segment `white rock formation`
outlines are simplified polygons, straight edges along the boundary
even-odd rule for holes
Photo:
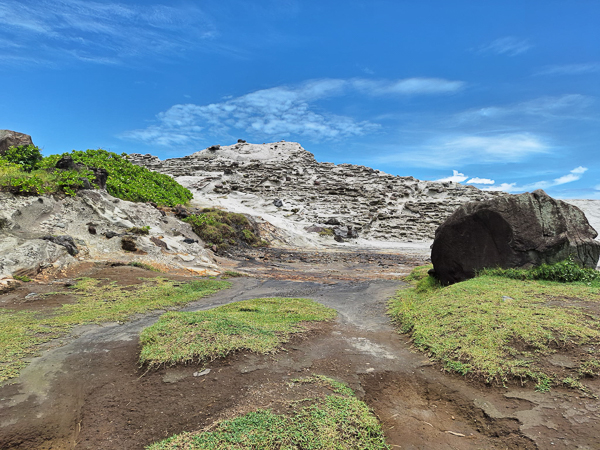
[[[438,225],[464,202],[486,199],[503,194],[483,191],[471,186],[465,186],[451,182],[420,181],[412,177],[395,176],[363,166],[317,162],[313,155],[296,143],[282,142],[263,144],[238,143],[234,145],[216,148],[212,147],[181,158],[161,160],[153,155],[130,154],[131,162],[172,176],[179,182],[193,191],[196,204],[204,206],[220,206],[231,211],[245,213],[260,217],[278,227],[281,239],[299,245],[309,244],[317,240],[324,241],[315,233],[306,233],[306,229],[313,225],[324,227],[338,226],[350,227],[358,233],[359,239],[371,242],[430,242]]]

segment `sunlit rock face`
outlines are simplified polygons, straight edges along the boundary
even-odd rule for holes
[[[267,144],[253,144],[242,142],[229,146],[214,146],[181,158],[161,160],[151,155],[132,154],[129,159],[134,163],[173,176],[181,183],[193,190],[197,199],[207,199],[227,196],[253,208],[258,216],[263,212],[280,216],[304,226],[347,227],[353,231],[345,236],[377,240],[420,241],[432,239],[437,227],[463,203],[493,198],[502,194],[482,191],[474,187],[448,182],[421,181],[411,177],[394,176],[368,167],[348,164],[320,163],[298,143],[281,141]]]

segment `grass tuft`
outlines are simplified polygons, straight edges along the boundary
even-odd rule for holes
[[[147,328],[141,333],[140,340],[143,347],[140,356],[140,362],[151,367],[195,361],[201,362],[213,360],[239,350],[248,350],[259,353],[268,353],[275,352],[283,342],[287,341],[291,334],[303,331],[302,322],[330,320],[337,315],[335,311],[311,300],[299,298],[262,298],[237,302],[205,311],[191,312],[172,312],[164,314],[157,323]]]
[[[298,402],[289,414],[276,414],[269,410],[257,410],[236,418],[218,423],[203,431],[183,433],[147,447],[148,450],[172,450],[177,449],[200,450],[223,450],[227,449],[244,450],[266,449],[275,450],[336,449],[384,450],[390,448],[386,443],[381,427],[376,418],[365,403],[358,400],[347,386],[324,376],[315,376],[307,379],[295,380],[303,383],[328,384],[335,394],[305,399],[311,405],[300,407]]]
[[[135,314],[143,313],[151,310],[171,307],[188,303],[230,286],[229,282],[214,280],[205,280],[186,283],[175,282],[160,278],[155,278],[140,285],[119,287],[115,283],[101,284],[101,279],[81,278],[73,288],[74,294],[78,299],[77,303],[64,305],[44,314],[34,311],[16,311],[0,308],[0,382],[18,376],[20,370],[26,366],[24,358],[37,354],[40,345],[53,339],[65,336],[74,326],[89,323],[117,322],[126,320]]]

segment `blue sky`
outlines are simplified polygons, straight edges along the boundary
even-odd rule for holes
[[[229,145],[242,138],[251,142],[298,141],[320,161],[362,164],[394,174],[432,180],[449,179],[483,188],[519,192],[541,188],[555,196],[565,198],[600,198],[600,1],[486,1],[272,0],[140,1],[4,0],[0,2],[0,127],[28,133],[46,154],[99,147],[118,152],[152,153],[162,158],[182,156],[214,144]]]

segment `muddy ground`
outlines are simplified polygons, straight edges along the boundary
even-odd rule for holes
[[[139,332],[158,318],[161,312],[150,313],[129,323],[79,327],[70,338],[48,344],[15,381],[0,388],[0,449],[138,449],[175,433],[200,429],[220,419],[254,407],[280,409],[286,400],[285,381],[312,374],[327,375],[349,384],[380,418],[389,444],[395,449],[600,449],[600,402],[571,389],[554,389],[549,393],[536,393],[531,386],[490,386],[443,372],[424,355],[413,351],[407,337],[396,333],[385,314],[386,300],[405,285],[396,277],[424,261],[416,256],[391,255],[387,253],[321,253],[271,250],[226,263],[231,270],[252,273],[253,277],[230,278],[234,287],[186,306],[186,310],[201,310],[239,300],[270,296],[311,298],[339,311],[336,321],[316,326],[307,333],[293,338],[278,354],[264,356],[242,352],[208,365],[210,373],[197,377],[198,366],[181,366],[146,372],[138,366]],[[68,278],[49,285],[29,283],[17,291],[0,297],[0,308],[44,309],[72,300],[67,291],[50,304],[36,303],[28,293],[58,291],[71,282]],[[88,275],[128,284],[156,274],[132,267],[103,264],[83,264],[68,276]],[[600,394],[600,385],[594,380],[587,384],[595,394]]]

